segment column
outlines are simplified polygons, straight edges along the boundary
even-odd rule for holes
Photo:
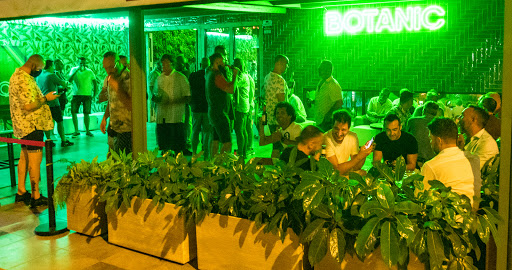
[[[130,82],[132,93],[132,147],[135,158],[139,152],[147,151],[147,140],[146,123],[147,119],[146,98],[146,81],[145,62],[146,56],[144,30],[144,18],[142,11],[143,10],[138,7],[129,10],[129,34],[130,56],[130,69],[131,73]]]

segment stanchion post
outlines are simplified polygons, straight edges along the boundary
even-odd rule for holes
[[[46,165],[47,181],[48,203],[48,216],[49,220],[48,224],[42,224],[35,228],[35,235],[46,236],[51,236],[60,234],[68,231],[66,224],[60,222],[56,222],[55,211],[53,197],[54,190],[54,186],[53,179],[54,181],[53,170],[53,155],[52,140],[46,140],[45,144],[46,154]]]
[[[46,165],[47,183],[48,203],[48,207],[49,223],[50,227],[55,227],[55,211],[53,198],[54,186],[53,179],[54,181],[53,170],[53,149],[52,145],[51,140],[46,140],[45,144],[46,154]]]
[[[8,160],[10,173],[11,183],[11,187],[16,187],[16,177],[15,173],[14,156],[14,150],[13,143],[7,143],[8,153]],[[9,133],[7,137],[12,138],[12,133]]]

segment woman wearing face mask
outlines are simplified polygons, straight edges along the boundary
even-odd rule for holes
[[[14,136],[21,139],[37,141],[43,141],[45,131],[53,129],[53,122],[50,110],[46,103],[60,97],[55,92],[51,92],[44,96],[36,83],[34,78],[40,75],[45,64],[44,60],[41,56],[36,54],[31,56],[25,64],[14,72],[10,79],[9,86],[9,100],[12,122]],[[15,202],[23,202],[33,207],[48,204],[48,199],[39,193],[40,171],[40,166],[42,158],[42,147],[21,145],[21,151],[18,166],[18,192],[15,198]],[[27,190],[25,184],[27,170],[30,178],[32,195]]]

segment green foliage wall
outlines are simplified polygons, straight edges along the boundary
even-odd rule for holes
[[[61,59],[65,65],[64,72],[68,75],[72,67],[78,65],[78,57],[86,57],[88,61],[88,67],[96,74],[100,88],[106,75],[102,65],[103,54],[108,51],[114,51],[123,55],[127,55],[128,49],[128,28],[123,25],[111,23],[86,25],[82,24],[73,24],[67,23],[63,24],[26,20],[18,20],[0,22],[0,43],[5,47],[3,53],[12,54],[10,58],[19,58],[15,67],[21,66],[26,59],[24,58],[36,53],[40,54],[47,59]],[[8,83],[10,76],[14,71],[11,66],[11,70],[2,70],[2,74],[8,74],[7,76],[3,75],[0,79],[2,84]],[[7,104],[3,102],[8,98],[8,87],[2,87],[0,93],[0,104]],[[105,105],[100,105],[93,102],[93,112],[103,111]],[[65,114],[70,116],[70,103],[67,104]],[[68,98],[71,99],[72,91],[68,91]]]
[[[175,57],[182,54],[189,62],[191,58],[196,57],[196,31],[191,29],[187,29],[185,30],[161,31],[152,33],[153,39],[154,61],[157,62],[163,54],[169,54]]]

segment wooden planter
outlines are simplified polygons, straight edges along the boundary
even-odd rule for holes
[[[255,222],[244,219],[222,215],[212,215],[206,217],[204,221],[197,227],[197,235],[198,269],[255,269],[259,270],[266,269],[302,269],[303,248],[299,243],[299,238],[290,229],[285,239],[284,244],[276,235],[269,233],[264,233],[262,228],[256,230]]]
[[[179,209],[175,205],[166,203],[163,209],[157,213],[156,208],[149,199],[143,200],[137,198],[133,198],[131,203],[132,207],[128,208],[123,204],[119,210],[107,213],[108,221],[108,242],[114,244],[148,254],[182,264],[189,262],[196,257],[196,236],[195,225],[190,228],[185,228],[185,218],[178,218],[178,213]]]
[[[105,211],[105,202],[99,202],[99,197],[96,191],[96,186],[86,188],[82,188],[77,185],[73,185],[69,196],[66,202],[67,208],[67,224],[68,229],[83,234],[91,236],[97,236],[107,232],[107,219]]]
[[[352,257],[350,254],[346,254],[342,263],[338,263],[329,253],[325,256],[323,260],[315,266],[315,270],[358,270],[380,270],[397,269],[397,266],[390,268],[387,267],[382,259],[380,246],[378,247],[368,256],[367,256],[364,262],[360,261],[356,256]],[[419,260],[416,256],[411,253],[410,256],[409,263],[407,267],[408,270],[425,270],[425,266]]]
[[[298,270],[303,269],[303,259],[304,251],[297,235],[290,229],[283,244],[276,235],[269,233],[263,233],[263,229],[255,229],[255,222],[244,219],[217,214],[208,216],[197,228],[198,269],[256,269],[260,270],[269,269],[293,269]],[[319,264],[315,265],[315,270],[335,270],[339,269],[354,270],[388,270],[381,257],[380,248],[377,248],[371,255],[366,258],[365,262],[361,262],[357,257],[345,256],[344,261],[340,264],[328,254]],[[417,257],[411,254],[410,262],[408,266],[408,270],[425,270],[424,265],[420,263]]]

